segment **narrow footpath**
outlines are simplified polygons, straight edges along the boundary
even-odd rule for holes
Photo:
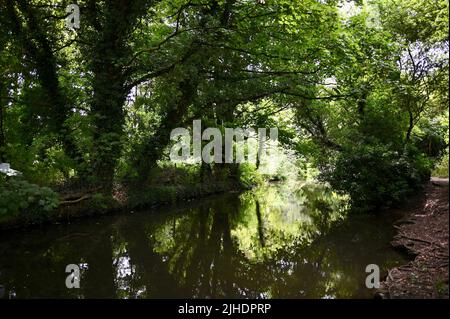
[[[432,178],[430,182],[426,187],[424,197],[415,199],[404,218],[396,222],[397,233],[391,243],[396,249],[403,250],[412,256],[413,260],[407,264],[390,270],[377,293],[377,297],[389,299],[404,298],[449,298],[449,183],[449,179]]]

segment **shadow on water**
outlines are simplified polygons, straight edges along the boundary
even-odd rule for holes
[[[332,192],[318,185],[308,185],[295,188],[284,185],[270,186],[239,194],[225,194],[152,211],[104,217],[77,221],[69,225],[53,225],[38,229],[0,235],[0,281],[5,298],[180,298],[184,297],[245,298],[371,298],[374,292],[365,287],[365,265],[377,263],[382,271],[404,262],[403,257],[391,249],[389,243],[393,235],[393,215],[346,217],[343,201]],[[65,285],[67,264],[79,264],[81,269],[80,289],[68,289]]]

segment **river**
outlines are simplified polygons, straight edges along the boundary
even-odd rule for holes
[[[393,221],[399,217],[388,213],[358,216],[347,216],[344,201],[331,191],[317,184],[297,186],[279,184],[263,187],[242,193],[228,193],[139,212],[127,212],[111,215],[75,220],[69,224],[49,225],[32,229],[0,233],[0,282],[3,298],[309,298],[373,298],[374,291],[365,287],[366,269],[367,264],[378,264],[382,274],[388,269],[406,262],[405,257],[393,250],[389,243],[394,234]],[[67,289],[65,282],[68,275],[65,271],[68,263],[80,266],[80,288]]]

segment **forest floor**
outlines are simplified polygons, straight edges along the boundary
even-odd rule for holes
[[[418,197],[408,205],[406,215],[394,225],[398,232],[391,243],[394,248],[405,251],[413,257],[412,261],[405,265],[391,269],[378,291],[377,296],[390,299],[403,298],[449,298],[449,179],[432,178],[430,183],[426,186],[424,196]]]

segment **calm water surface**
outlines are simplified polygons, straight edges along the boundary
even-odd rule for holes
[[[404,257],[392,250],[389,243],[394,233],[392,223],[396,216],[389,215],[346,217],[342,203],[334,194],[318,185],[308,185],[301,187],[279,185],[257,189],[240,194],[230,193],[138,213],[126,213],[74,221],[68,225],[49,225],[38,229],[0,233],[0,294],[7,298],[210,298],[372,298],[373,291],[365,287],[365,267],[369,264],[379,264],[382,274],[389,268],[406,262]],[[65,285],[67,264],[78,264],[81,268],[80,289],[67,289]]]

